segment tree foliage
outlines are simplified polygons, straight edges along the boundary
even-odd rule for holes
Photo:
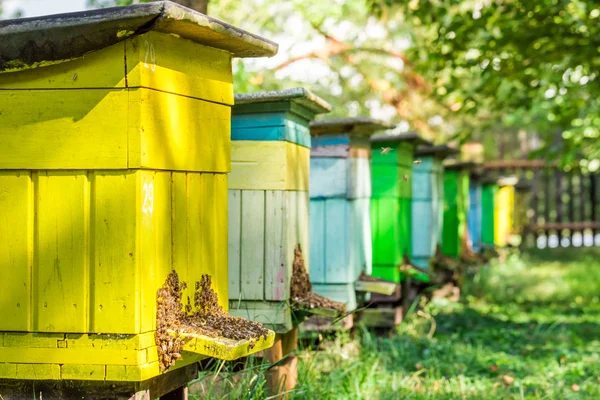
[[[596,166],[600,157],[600,79],[598,75],[600,64],[600,5],[594,0],[438,0],[430,1],[370,0],[372,9],[381,19],[400,18],[410,29],[414,44],[406,55],[414,62],[416,70],[421,73],[432,86],[432,95],[448,110],[447,117],[456,121],[463,130],[499,129],[513,127],[537,132],[546,138],[546,152],[551,156],[561,156],[564,163],[570,163],[578,156],[584,156]]]

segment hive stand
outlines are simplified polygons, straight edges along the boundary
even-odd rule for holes
[[[409,265],[412,254],[411,232],[412,228],[412,197],[414,153],[418,145],[430,145],[431,143],[415,133],[399,134],[377,134],[371,138],[372,156],[372,197],[370,206],[373,250],[373,276],[402,284],[402,288],[408,293],[409,275],[413,270],[400,271],[401,265]],[[402,307],[406,308],[407,304],[400,304],[402,290],[397,290],[392,296],[373,294],[370,303],[375,306],[365,310],[360,317],[363,323],[369,326],[380,327],[383,320],[387,321],[385,328],[393,327],[401,321]],[[385,313],[384,317],[380,317],[380,313]]]
[[[309,270],[309,232],[308,228],[310,135],[309,124],[317,114],[330,112],[331,106],[304,88],[236,95],[232,118],[232,169],[229,181],[229,288],[231,313],[265,324],[277,333],[275,344],[266,355],[270,362],[277,363],[269,375],[270,389],[275,393],[291,389],[296,385],[297,359],[293,354],[281,362],[282,358],[295,351],[297,343],[297,316],[294,312],[290,297],[290,287],[295,246],[300,243],[305,261],[305,267]]]
[[[415,153],[415,157],[421,160],[421,164],[413,166],[412,188],[413,192],[412,215],[412,256],[411,261],[417,266],[424,269],[429,269],[432,258],[435,254],[436,247],[441,243],[443,222],[444,180],[444,172],[443,161],[447,156],[458,153],[458,150],[446,145],[437,145],[435,146],[420,146]]]
[[[204,274],[210,275],[221,306],[227,309],[227,173],[230,168],[230,107],[233,103],[232,57],[272,56],[278,49],[274,43],[170,2],[161,1],[146,4],[2,22],[0,29],[0,87],[3,93],[0,103],[0,265],[4,288],[0,292],[0,396],[7,387],[51,381],[52,387],[68,397],[77,393],[76,386],[104,388],[116,388],[115,397],[145,391],[157,398],[186,383],[194,374],[196,361],[211,356],[227,359],[240,357],[270,346],[275,333],[254,343],[194,335],[183,350],[179,361],[166,375],[160,371],[156,341],[157,292],[173,269],[189,284],[183,297],[193,296],[194,284]],[[46,400],[53,395],[41,393]]]
[[[514,177],[503,177],[498,180],[498,190],[495,197],[494,203],[495,207],[494,218],[494,240],[496,245],[500,247],[506,247],[510,242],[510,236],[512,232],[514,211],[515,186],[518,182],[518,178]]]
[[[366,117],[319,120],[311,124],[312,141],[310,171],[310,199],[311,277],[314,292],[345,304],[348,311],[354,310],[357,306],[357,290],[362,292],[378,290],[387,293],[394,290],[397,285],[392,282],[367,282],[358,278],[362,274],[371,275],[372,259],[371,226],[370,217],[371,175],[369,158],[371,154],[370,137],[377,131],[392,128],[388,123]],[[349,315],[340,323],[331,326],[332,319],[324,317],[313,317],[302,324],[302,329],[308,331],[347,329],[352,328],[353,316]]]

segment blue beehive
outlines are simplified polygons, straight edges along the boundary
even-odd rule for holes
[[[412,264],[422,268],[429,268],[431,259],[435,254],[436,247],[441,241],[443,221],[443,199],[444,175],[443,159],[449,155],[458,153],[458,150],[446,145],[439,145],[435,146],[420,146],[414,155],[422,162],[413,166],[413,174],[412,187],[413,191],[412,208]]]
[[[481,250],[481,242],[482,210],[482,186],[480,181],[475,179],[471,179],[469,189],[469,208],[467,218],[467,224],[470,243],[473,251],[478,252]]]
[[[346,304],[349,311],[357,307],[355,283],[362,272],[370,274],[372,254],[370,213],[371,179],[370,157],[371,153],[370,136],[377,131],[389,128],[389,124],[369,118],[344,118],[317,121],[311,124],[312,143],[310,173],[310,260],[313,291],[321,295]]]

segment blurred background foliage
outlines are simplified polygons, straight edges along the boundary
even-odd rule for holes
[[[542,157],[593,170],[600,169],[600,84],[598,74],[600,63],[600,5],[594,0],[330,0],[208,0],[208,15],[260,34],[280,43],[280,54],[269,60],[238,60],[235,64],[236,91],[241,92],[306,86],[333,104],[335,116],[369,115],[399,123],[399,131],[412,129],[438,141],[482,141],[486,146],[488,158]],[[102,7],[135,3],[143,0],[89,0],[90,7]],[[195,0],[176,0],[187,5]]]

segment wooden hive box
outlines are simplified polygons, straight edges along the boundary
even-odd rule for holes
[[[276,44],[171,2],[155,2],[133,6],[2,22],[0,29],[0,90],[0,267],[3,279],[0,302],[0,378],[55,380],[144,381],[160,374],[155,341],[158,290],[173,269],[189,284],[183,298],[193,294],[194,284],[204,274],[210,275],[221,306],[228,308],[227,249],[227,173],[230,168],[230,108],[233,103],[231,58],[273,55],[278,50]],[[225,348],[214,339],[196,341],[197,349],[186,348],[175,369],[208,356],[234,359],[267,346],[273,335],[252,345]]]
[[[469,191],[470,171],[475,164],[471,162],[454,162],[444,165],[444,205],[443,224],[442,243],[441,250],[444,255],[452,257],[458,258],[462,255],[463,245],[463,241],[467,232],[467,215],[469,207]]]
[[[449,155],[458,153],[458,150],[446,145],[439,145],[435,146],[420,146],[414,156],[420,159],[421,164],[413,166],[412,191],[413,195],[412,208],[412,263],[421,268],[429,268],[431,259],[435,254],[436,248],[441,242],[442,237],[444,190],[444,174],[443,159]]]
[[[512,177],[505,177],[498,180],[498,189],[494,201],[494,241],[497,246],[504,247],[508,245],[512,231],[514,210],[515,186],[518,180]]]
[[[469,236],[469,240],[472,248],[475,252],[480,252],[482,243],[481,239],[482,213],[482,186],[481,181],[472,175],[470,178],[469,191],[469,206],[467,220],[467,224]]]
[[[236,95],[232,118],[232,169],[229,182],[229,286],[231,313],[263,323],[281,334],[293,329],[292,311],[290,304],[290,285],[295,246],[300,243],[308,271],[310,258],[309,229],[309,165],[311,141],[309,123],[317,114],[330,111],[330,105],[305,89],[298,88],[288,90]]]
[[[412,221],[412,188],[414,152],[419,144],[431,144],[418,135],[413,133],[406,134],[379,134],[372,137],[371,141],[372,149],[372,196],[370,209],[371,217],[373,252],[373,276],[400,283],[401,275],[399,268],[404,256],[412,257],[412,243],[411,239]]]
[[[312,142],[310,167],[310,195],[311,279],[314,291],[321,295],[346,304],[347,310],[354,310],[357,305],[355,284],[361,273],[371,274],[372,254],[370,211],[371,179],[370,157],[371,153],[370,138],[376,131],[390,128],[390,124],[370,118],[360,117],[322,120],[311,123]]]

